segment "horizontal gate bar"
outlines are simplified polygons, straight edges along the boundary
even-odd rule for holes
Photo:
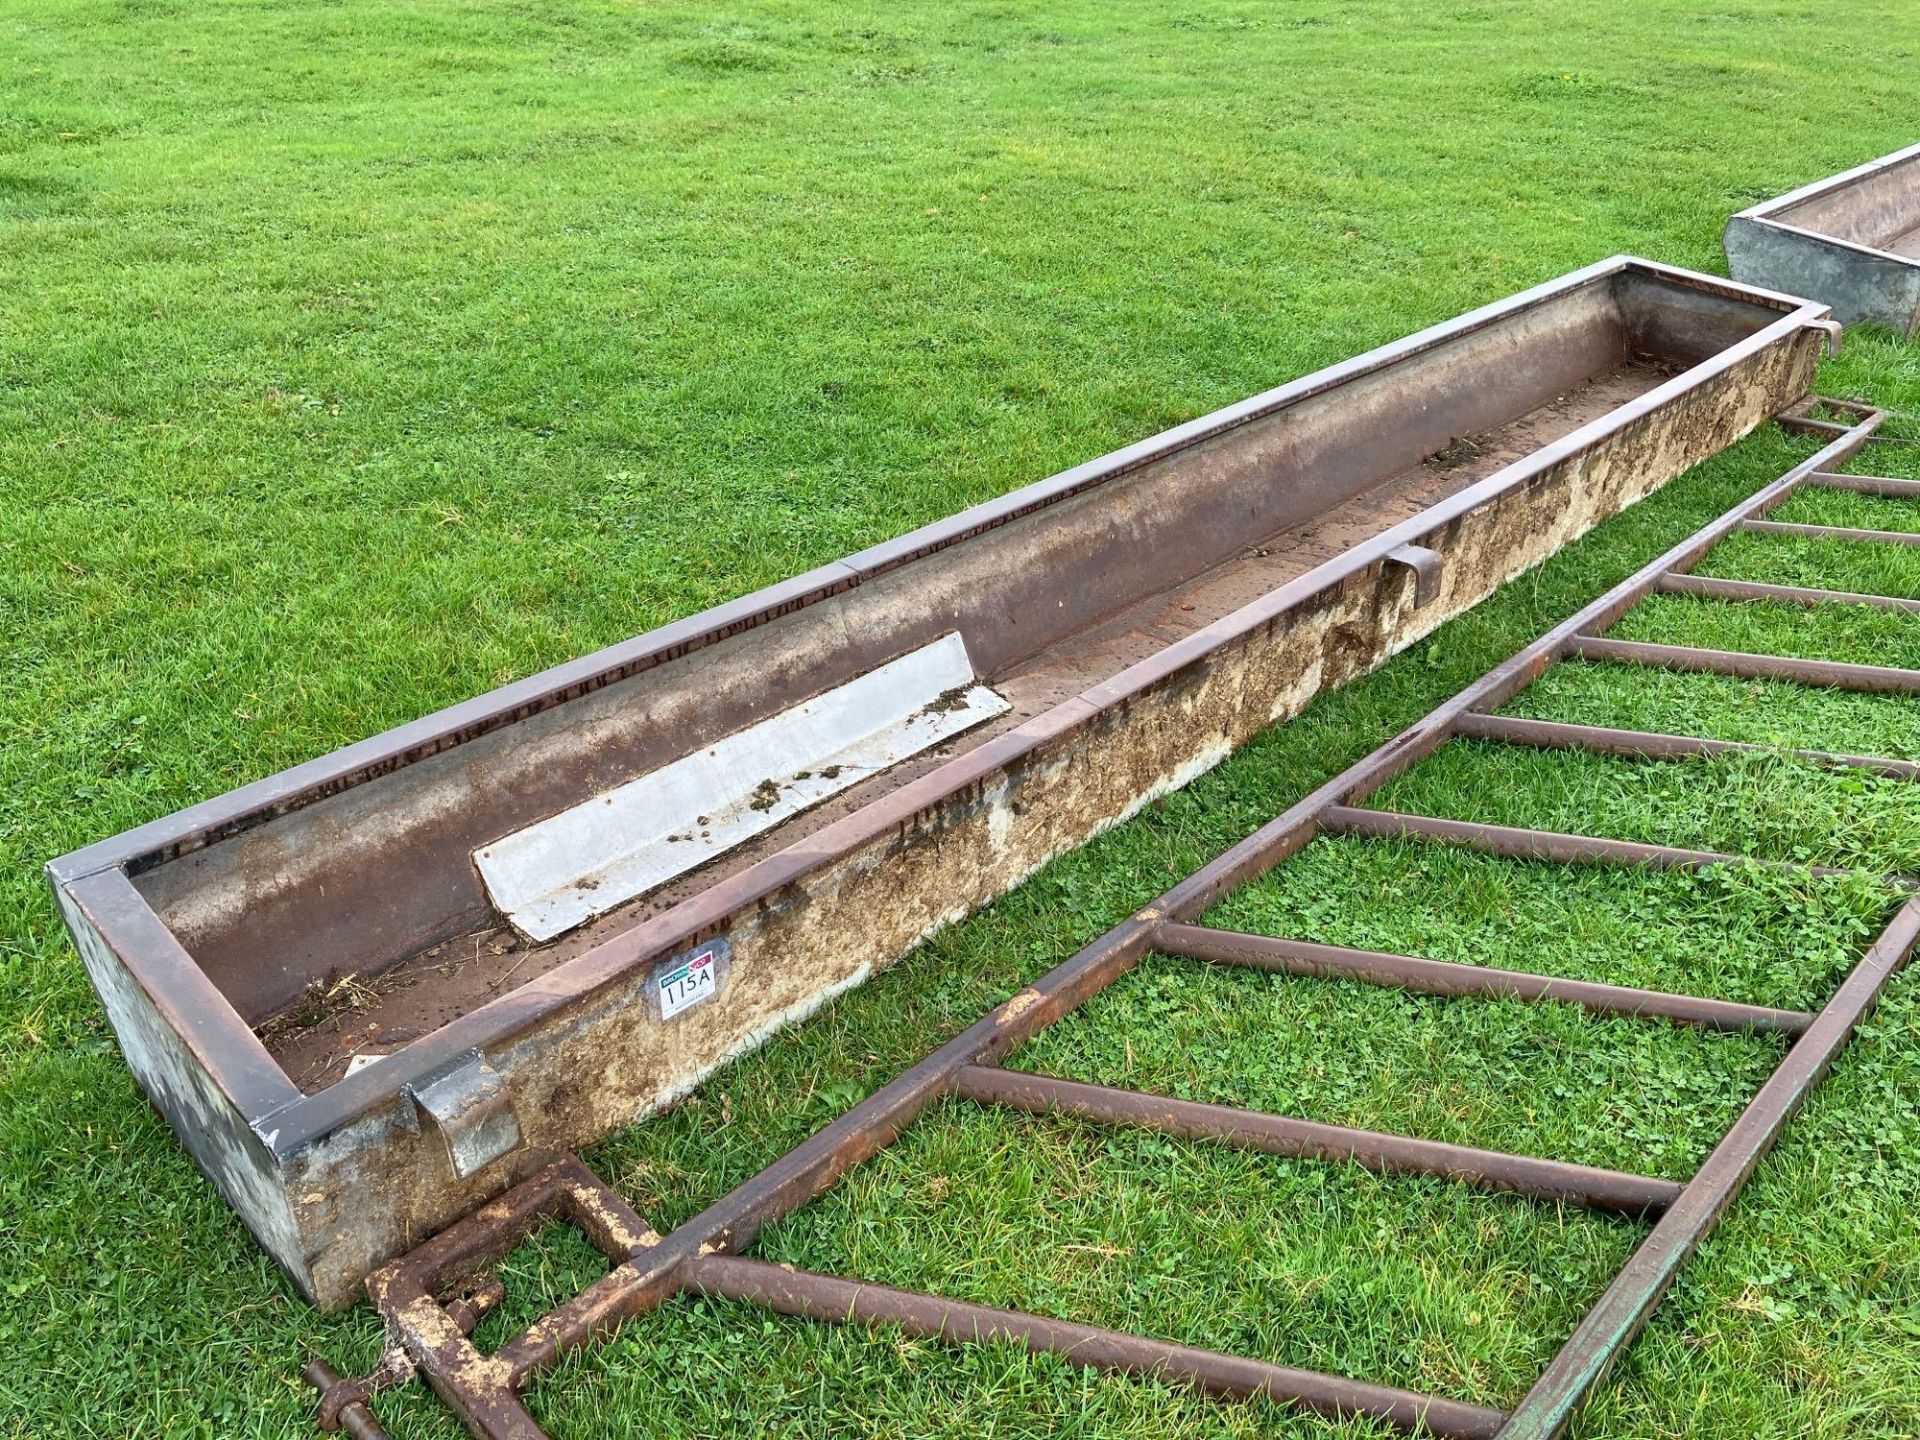
[[[1555,1203],[1564,1202],[1637,1216],[1660,1212],[1680,1194],[1681,1184],[1653,1177],[1341,1126],[986,1066],[967,1066],[954,1074],[950,1093],[970,1101],[1043,1114],[1060,1114],[1100,1124],[1133,1126],[1188,1139],[1205,1139],[1288,1157],[1350,1162],[1375,1173],[1426,1175]]]
[[[1851,426],[1838,422],[1816,419],[1801,415],[1782,414],[1775,417],[1775,423],[1788,432],[1827,437],[1834,443],[1858,437],[1862,443],[1886,445],[1920,445],[1920,438],[1901,435],[1870,433],[1862,437],[1857,433],[1865,422]],[[1872,417],[1872,422],[1877,425],[1890,413],[1883,410]]]
[[[1750,865],[1773,871],[1824,876],[1855,873],[1843,868],[1766,860],[1716,852],[1360,808],[1333,805],[1322,814],[1322,825],[1331,832],[1387,839],[1412,838],[1459,845],[1510,858],[1568,864],[1642,865],[1657,868],[1697,869],[1721,865]]]
[[[1920,778],[1920,762],[1879,757],[1845,755],[1813,750],[1787,749],[1749,743],[1504,716],[1473,713],[1462,716],[1456,730],[1459,736],[1546,749],[1572,748],[1602,754],[1654,760],[1676,760],[1734,753],[1779,754],[1810,764],[1862,770],[1905,781]]]
[[[1490,1440],[1506,1418],[1502,1412],[1466,1403],[1079,1324],[816,1273],[729,1255],[710,1255],[690,1261],[681,1272],[684,1289],[703,1296],[762,1306],[783,1314],[824,1322],[896,1326],[911,1336],[957,1344],[1011,1341],[1039,1353],[1052,1353],[1081,1366],[1189,1384],[1205,1392],[1236,1398],[1262,1397],[1332,1417],[1369,1417],[1385,1420],[1403,1431],[1459,1440]]]
[[[1798,1035],[1812,1022],[1810,1013],[1571,979],[1169,923],[1155,933],[1156,950],[1207,962],[1320,978],[1344,979],[1443,996],[1505,998],[1574,1004],[1595,1013],[1663,1020],[1720,1031],[1766,1031]]]
[[[1576,636],[1606,630],[1654,590],[1663,576],[1692,567],[1745,519],[1766,513],[1789,497],[1811,473],[1850,462],[1886,417],[1877,411],[1772,482],[1650,562],[1490,670],[1339,775],[1333,777],[1166,892],[1156,906],[1166,917],[1196,920],[1224,894],[1285,860],[1312,840],[1321,813],[1328,804],[1351,804],[1363,799],[1448,741],[1460,714],[1496,709],[1567,655]]]
[[[1800,433],[1829,436],[1837,439],[1850,433],[1851,427],[1835,422],[1816,419],[1801,415],[1783,414],[1775,417],[1776,425],[1790,433]]]
[[[1595,636],[1577,636],[1570,650],[1581,659],[1643,665],[1685,672],[1721,674],[1739,678],[1769,680],[1874,693],[1920,694],[1920,670],[1908,669],[1620,640]]]
[[[1920,599],[1733,580],[1687,574],[1674,574],[1662,578],[1657,588],[1664,593],[1720,600],[1769,602],[1790,605],[1854,604],[1871,607],[1920,613]]]
[[[1578,1403],[1637,1335],[1681,1267],[1708,1234],[1807,1095],[1814,1088],[1920,938],[1920,898],[1907,901],[1686,1186],[1681,1197],[1650,1232],[1499,1432],[1502,1440],[1548,1440],[1560,1434]]]
[[[1856,475],[1817,471],[1807,477],[1807,484],[1817,487],[1850,491],[1887,498],[1920,498],[1920,481],[1887,477]]]
[[[1810,539],[1829,539],[1914,546],[1920,544],[1920,533],[1770,521],[1754,519],[1742,522],[1741,529],[1747,532]]]

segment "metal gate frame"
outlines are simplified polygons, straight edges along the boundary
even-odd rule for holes
[[[1821,450],[1610,590],[1099,938],[678,1228],[661,1236],[575,1157],[564,1158],[368,1278],[368,1294],[388,1325],[388,1351],[373,1375],[349,1381],[318,1360],[304,1373],[320,1391],[319,1424],[368,1440],[385,1434],[365,1402],[374,1393],[422,1374],[476,1437],[529,1440],[542,1436],[520,1393],[566,1352],[681,1294],[719,1297],[825,1322],[883,1325],[954,1344],[1006,1339],[1081,1365],[1187,1383],[1214,1395],[1263,1398],[1332,1416],[1376,1416],[1405,1431],[1470,1440],[1542,1440],[1555,1435],[1640,1331],[1674,1279],[1920,939],[1920,896],[1909,896],[1821,1010],[1808,1013],[1221,931],[1192,923],[1229,892],[1277,866],[1321,834],[1419,838],[1532,861],[1696,869],[1730,862],[1812,874],[1832,869],[1605,838],[1528,830],[1363,808],[1361,801],[1455,736],[1665,761],[1768,747],[1491,715],[1561,659],[1590,659],[1884,693],[1920,694],[1920,671],[1611,640],[1603,634],[1650,593],[1798,604],[1857,603],[1920,611],[1918,601],[1693,577],[1689,572],[1716,543],[1738,530],[1917,543],[1913,535],[1776,524],[1763,516],[1805,486],[1920,499],[1920,482],[1829,474],[1875,438],[1885,411],[1834,400],[1812,402],[1850,424],[1791,414],[1781,424],[1830,439]],[[742,1256],[763,1226],[793,1212],[900,1136],[929,1103],[944,1097],[1216,1141],[1281,1155],[1352,1162],[1374,1171],[1431,1175],[1556,1203],[1567,1202],[1658,1220],[1513,1412],[1092,1327],[790,1268]],[[1592,1011],[1716,1029],[1771,1031],[1794,1037],[1789,1052],[1687,1183],[1174,1099],[999,1068],[1008,1053],[1121,977],[1150,954],[1449,995],[1563,1001]],[[609,1273],[488,1355],[468,1337],[503,1292],[489,1269],[548,1219],[569,1220],[609,1258]],[[1914,779],[1915,762],[1799,751],[1800,758]]]

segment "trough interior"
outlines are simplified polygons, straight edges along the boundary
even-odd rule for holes
[[[1883,167],[1829,191],[1775,211],[1771,218],[1820,234],[1891,253],[1920,259],[1920,154]]]
[[[340,1079],[355,1053],[384,1054],[522,985],[607,938],[1102,680],[1345,550],[1577,429],[1778,318],[1776,311],[1630,269],[1568,290],[1321,389],[1283,397],[1275,408],[1007,524],[874,575],[854,588],[136,874],[136,885],[301,1088],[311,1093]],[[598,794],[955,629],[964,636],[977,673],[1011,702],[1010,712],[796,816],[719,860],[543,946],[521,942],[490,907],[470,859],[473,849]]]

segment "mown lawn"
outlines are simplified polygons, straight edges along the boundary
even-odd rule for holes
[[[1613,251],[1719,270],[1719,226],[1741,204],[1910,142],[1920,97],[1920,14],[1905,4],[1095,3],[893,6],[0,0],[0,1263],[0,1435],[97,1437],[310,1434],[302,1355],[365,1365],[379,1345],[372,1317],[307,1313],[192,1169],[129,1081],[37,875],[47,857],[884,536]],[[1463,1191],[954,1107],[762,1241],[763,1255],[1510,1404],[1629,1249],[1639,1227]],[[590,1159],[659,1224],[682,1220],[950,1032],[1806,450],[1769,430],[1669,487],[1395,662],[1036,880]],[[1684,1177],[1778,1050],[1761,1040],[1152,963],[1016,1059],[1017,1065]],[[1588,1437],[1920,1434],[1920,979],[1905,977],[1575,1430]],[[1815,1004],[1879,915],[1862,885],[1589,873],[1571,878],[1433,849],[1322,842],[1213,917],[1251,929],[1791,1004]],[[560,1435],[1317,1435],[1337,1428],[987,1349],[959,1353],[694,1304],[671,1306],[550,1379],[535,1402]],[[1394,804],[1460,814],[1920,870],[1920,803],[1900,786],[1761,761],[1653,768],[1461,745],[1398,782]],[[1516,711],[1844,750],[1920,756],[1915,703],[1572,665],[1518,701]],[[1914,617],[1779,613],[1661,599],[1621,633],[1920,666]],[[1920,595],[1920,554],[1743,538],[1714,555],[1711,573]],[[1920,348],[1866,335],[1826,372],[1826,388],[1920,412]],[[583,1272],[581,1249],[558,1234],[516,1256],[494,1340]],[[1782,517],[1899,527],[1920,510],[1821,495]],[[382,1402],[401,1435],[456,1433],[429,1398]]]

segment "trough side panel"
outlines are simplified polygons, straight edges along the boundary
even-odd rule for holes
[[[287,1161],[318,1302],[333,1309],[351,1303],[363,1275],[539,1166],[554,1152],[588,1145],[681,1097],[719,1066],[900,957],[921,939],[1009,890],[1037,868],[1202,773],[1267,726],[1298,714],[1319,694],[1366,672],[1604,519],[1750,431],[1806,391],[1825,337],[1807,329],[1733,367],[1662,410],[1622,429],[1428,538],[1443,560],[1440,598],[1414,611],[1411,575],[1380,564],[1242,633],[1202,659],[1140,688],[984,783],[953,796],[734,915],[722,930],[734,950],[730,980],[718,997],[662,1024],[642,998],[653,966],[641,966],[486,1052],[511,1092],[526,1145],[465,1181],[457,1181],[436,1138],[421,1131],[401,1103],[347,1125]]]
[[[1801,201],[1769,210],[1766,217],[1865,246],[1880,247],[1893,237],[1920,224],[1920,154],[1877,164],[1859,176]]]
[[[1809,326],[1754,354],[1569,459],[1524,489],[1461,516],[1425,541],[1444,557],[1439,607],[1456,614],[1628,506],[1648,496],[1682,472],[1730,446],[1808,391],[1827,340],[1823,332]]]
[[[66,883],[53,887],[68,930],[139,1087],[257,1241],[309,1299],[324,1303],[314,1292],[304,1260],[302,1244],[280,1169],[265,1145],[123,964]]]
[[[1099,507],[1077,525],[1013,526],[870,581],[846,597],[850,630],[895,626],[897,613],[933,614],[937,629],[960,629],[979,668],[988,675],[1028,658],[1065,632],[1076,631],[1148,593],[1191,577],[1284,528],[1303,524],[1467,436],[1499,427],[1618,365],[1626,356],[1625,327],[1609,282],[1596,282],[1329,389],[1146,467],[1098,499]]]
[[[1871,253],[1737,215],[1729,221],[1723,240],[1732,277],[1746,283],[1765,286],[1827,304],[1841,324],[1876,323],[1908,336],[1920,329],[1920,263]]]
[[[1777,318],[1779,314],[1758,310],[1751,301],[1702,287],[1680,284],[1661,275],[1629,270],[1614,278],[1614,289],[1626,331],[1629,352],[1668,364],[1695,365],[1735,346]]]

